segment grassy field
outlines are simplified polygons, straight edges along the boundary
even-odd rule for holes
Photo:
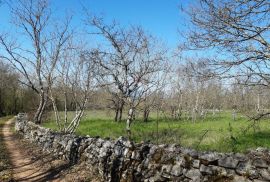
[[[242,152],[259,147],[266,147],[270,148],[270,120],[263,120],[257,123],[255,128],[253,127],[247,130],[248,126],[252,124],[248,119],[238,114],[237,118],[234,122],[230,112],[224,112],[215,116],[209,115],[203,120],[198,121],[194,123],[190,121],[177,121],[160,117],[152,116],[149,122],[145,123],[137,119],[132,125],[132,140],[137,142],[144,141],[150,141],[153,143],[176,143],[186,147],[194,148],[200,150],[212,150],[224,152]],[[117,123],[113,121],[113,113],[109,113],[102,111],[87,111],[85,116],[82,120],[76,134],[85,135],[96,136],[113,138],[117,138],[120,136],[126,136],[125,127],[125,122]],[[48,120],[43,126],[55,129],[55,124],[52,120]]]
[[[11,118],[9,115],[8,117],[4,117],[0,118],[0,181],[3,182],[7,182],[12,181],[12,173],[10,169],[11,165],[10,164],[9,157],[6,149],[4,143],[1,131],[4,124],[7,120]]]

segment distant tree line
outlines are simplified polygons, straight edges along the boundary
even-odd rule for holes
[[[27,87],[23,87],[18,80],[19,80],[19,74],[11,67],[0,60],[0,116],[13,115],[18,113],[19,112],[26,112],[34,110],[36,106],[36,98],[37,98],[35,94],[33,94],[33,91]]]

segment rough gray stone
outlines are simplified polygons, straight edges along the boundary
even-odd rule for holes
[[[234,170],[230,169],[225,169],[226,171],[226,175],[224,176],[229,177],[234,177],[236,174]]]
[[[125,149],[124,150],[124,154],[123,152],[124,156],[127,156],[129,152],[129,149],[127,148]]]
[[[207,166],[206,166],[202,164],[200,167],[200,172],[203,174],[208,174],[212,175],[213,173],[213,171],[211,167]]]
[[[167,179],[163,177],[162,176],[160,173],[157,173],[155,176],[150,178],[149,180],[150,182],[154,182],[161,181],[159,182],[167,181]]]
[[[270,182],[265,180],[264,180],[254,179],[253,182]]]
[[[226,168],[230,168],[234,169],[236,168],[239,161],[238,160],[233,158],[234,157],[225,157],[218,160],[218,165]]]
[[[174,165],[171,170],[171,174],[175,176],[179,176],[182,175],[183,171],[183,170],[180,165]]]
[[[200,180],[202,176],[199,169],[191,169],[189,170],[184,174],[186,177],[195,181],[196,180]]]
[[[264,180],[266,180],[270,181],[270,175],[269,171],[265,169],[261,169],[260,171],[259,169],[259,172],[261,176]]]
[[[173,145],[170,145],[165,149],[169,152],[175,152],[177,149],[177,145],[175,144],[171,144]]]
[[[200,156],[199,155],[199,159],[204,160],[210,162],[217,161],[220,157],[220,155],[216,153],[207,153],[205,154],[204,154]]]
[[[237,174],[243,175],[249,172],[251,168],[251,163],[249,162],[239,162],[239,164],[237,166],[236,170]]]
[[[177,157],[175,163],[181,166],[185,167],[186,166],[186,162],[184,158],[182,157]]]
[[[251,182],[251,180],[249,180],[249,179],[242,176],[235,176],[233,180],[233,182]]]
[[[251,169],[248,171],[248,175],[250,179],[255,179],[259,177],[259,173],[258,172],[256,169]]]
[[[200,161],[198,160],[193,160],[192,166],[195,168],[199,168],[200,166]]]
[[[138,160],[140,159],[140,155],[137,151],[133,151],[131,157],[131,159]]]
[[[186,154],[196,159],[197,159],[200,154],[199,153],[199,152],[192,149],[186,148],[182,148],[181,150],[183,154]]]
[[[257,152],[265,153],[269,151],[268,150],[267,148],[259,147],[256,149],[256,153]]]
[[[244,155],[242,154],[236,153],[234,157],[236,159],[241,162],[246,161],[247,161],[248,158]]]
[[[213,175],[223,176],[227,176],[228,174],[226,169],[222,167],[211,165],[208,166],[211,167],[212,171],[213,171]]]
[[[268,164],[267,163],[264,159],[260,158],[256,158],[255,160],[254,158],[253,165],[260,168],[268,168]]]
[[[166,173],[170,173],[172,168],[172,165],[163,165],[161,171]]]

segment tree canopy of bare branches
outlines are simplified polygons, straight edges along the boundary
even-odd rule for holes
[[[188,34],[188,42],[187,44],[189,48],[201,49],[210,48],[217,50],[217,52],[223,55],[208,61],[213,67],[212,71],[218,74],[227,74],[227,76],[236,76],[245,78],[245,84],[269,86],[269,69],[270,47],[269,41],[270,27],[270,2],[266,0],[228,0],[199,0],[197,4],[188,10],[193,27]]]
[[[93,33],[100,35],[105,40],[104,44],[105,46],[98,48],[90,52],[87,52],[86,56],[93,59],[98,66],[99,82],[120,100],[121,104],[125,103],[128,106],[127,131],[130,132],[130,126],[134,117],[134,111],[143,98],[145,93],[158,86],[161,71],[165,68],[165,51],[152,36],[148,35],[141,27],[136,26],[132,26],[128,29],[121,28],[117,23],[105,24],[103,19],[95,17],[90,19],[88,23],[95,28],[96,32]]]

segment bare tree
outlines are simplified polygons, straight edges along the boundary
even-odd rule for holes
[[[115,115],[114,119],[116,122],[120,122],[122,120],[122,116],[125,102],[124,103],[124,99],[121,96],[117,91],[114,91],[110,89],[110,86],[106,85],[102,87],[105,87],[108,92],[109,90],[109,92],[111,96],[112,97],[108,100],[110,100],[112,104],[113,105],[109,107],[115,110]]]
[[[93,91],[96,87],[94,77],[94,61],[90,60],[86,60],[81,54],[83,52],[81,46],[77,46],[71,43],[71,49],[66,49],[57,66],[57,75],[56,82],[55,86],[49,84],[49,97],[52,103],[55,117],[55,120],[59,130],[68,133],[73,133],[78,127],[81,119],[84,113],[85,108],[88,101]],[[75,113],[71,120],[68,116],[68,109],[67,107],[68,99],[72,100],[73,103],[75,103]],[[57,95],[60,90],[61,96],[61,100],[64,104],[64,114],[62,117],[59,113],[58,105],[56,101]]]
[[[270,2],[265,0],[241,0],[237,1],[231,0],[199,0],[199,3],[191,8],[188,12],[190,16],[193,27],[188,34],[187,48],[203,49],[212,48],[212,51],[214,51],[220,55],[213,59],[209,59],[208,62],[212,67],[211,71],[214,75],[218,75],[227,78],[236,77],[240,84],[248,86],[258,86],[258,85],[269,88],[270,78],[269,72],[270,44],[269,40],[270,26]]]
[[[162,99],[160,93],[164,92],[169,85],[169,72],[170,74],[172,69],[171,69],[170,65],[165,62],[163,62],[163,66],[162,70],[163,71],[158,74],[155,74],[156,77],[154,83],[154,88],[153,86],[150,90],[146,91],[142,97],[142,102],[143,120],[145,122],[147,122],[149,118],[150,114],[150,112],[154,109],[158,109]]]
[[[94,59],[99,68],[98,70],[100,74],[99,80],[103,85],[107,85],[120,99],[120,101],[124,101],[128,108],[126,130],[130,136],[130,126],[134,119],[134,112],[136,108],[142,100],[145,93],[155,87],[156,87],[158,78],[160,78],[159,74],[163,69],[162,63],[165,59],[165,50],[161,49],[157,41],[149,35],[140,27],[133,26],[128,29],[124,29],[119,26],[115,22],[109,25],[105,24],[102,18],[93,17],[89,22],[91,26],[95,27],[96,31],[95,33],[102,36],[105,40],[104,47],[101,47],[89,53],[88,56]]]
[[[228,76],[241,76],[246,78],[246,84],[259,84],[267,86],[269,85],[269,59],[270,55],[269,42],[270,25],[269,21],[270,17],[270,2],[265,0],[252,0],[248,1],[244,0],[235,1],[231,0],[199,0],[198,6],[193,6],[188,13],[194,26],[188,35],[188,48],[213,48],[219,53],[223,55],[226,53],[226,56],[221,56],[208,62],[213,66],[214,66],[212,71],[218,74],[224,73],[228,73]]]
[[[39,105],[33,119],[37,123],[41,123],[42,115],[48,100],[49,87],[52,85],[54,80],[53,75],[56,66],[60,56],[66,44],[72,33],[69,29],[70,21],[70,17],[60,23],[53,22],[51,11],[47,0],[27,1],[29,0],[19,0],[15,2],[9,1],[8,4],[10,8],[13,19],[13,23],[19,32],[17,35],[6,33],[0,33],[1,57],[2,59],[9,62],[20,74],[21,78],[20,82],[35,91],[35,93],[39,95]]]

